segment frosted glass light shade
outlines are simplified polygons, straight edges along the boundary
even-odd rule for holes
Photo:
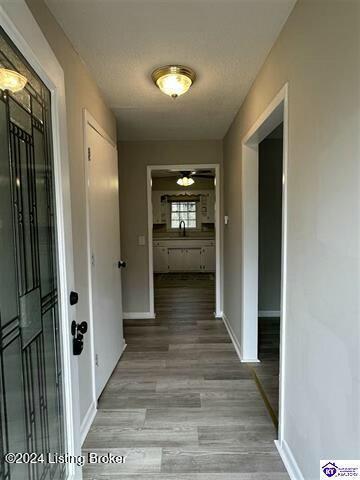
[[[179,96],[187,92],[196,78],[195,72],[190,68],[182,66],[165,66],[157,69],[151,74],[154,82],[163,93],[175,99]]]
[[[0,89],[5,90],[9,90],[14,93],[19,91],[23,89],[27,82],[27,78],[15,71],[4,68],[0,68]]]
[[[178,185],[186,187],[191,185],[195,183],[195,182],[191,177],[187,177],[185,176],[183,177],[178,179],[177,182]]]

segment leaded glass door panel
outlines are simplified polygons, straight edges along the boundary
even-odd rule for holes
[[[8,38],[0,28],[0,67],[17,71],[26,77],[28,81],[24,89],[17,93],[0,89],[0,340],[0,458],[0,480],[59,480],[65,477],[64,466],[49,463],[25,464],[10,464],[3,461],[6,452],[60,453],[64,453],[63,426],[62,383],[57,286],[57,267],[55,237],[50,93]]]

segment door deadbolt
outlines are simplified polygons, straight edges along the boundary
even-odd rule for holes
[[[71,325],[71,333],[73,337],[73,355],[79,355],[82,353],[84,345],[83,338],[84,334],[88,331],[88,326],[87,322],[83,321],[81,324],[77,324],[74,319]]]
[[[70,305],[72,306],[78,303],[78,301],[79,297],[77,292],[73,291],[70,292],[69,302],[70,300]]]

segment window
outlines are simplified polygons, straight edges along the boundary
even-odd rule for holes
[[[178,228],[181,221],[185,221],[185,228],[197,228],[196,215],[196,202],[192,201],[188,201],[186,202],[171,202],[171,228]]]

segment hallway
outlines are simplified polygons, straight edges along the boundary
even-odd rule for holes
[[[126,320],[125,325],[125,337],[128,346],[100,399],[97,416],[84,444],[84,451],[109,452],[127,456],[125,465],[87,466],[84,471],[84,479],[111,480],[149,480],[153,479],[180,480],[282,480],[289,479],[274,444],[275,430],[248,367],[240,364],[223,322],[214,318],[214,276],[203,274],[168,274],[155,277],[155,301],[157,316],[155,320]]]

